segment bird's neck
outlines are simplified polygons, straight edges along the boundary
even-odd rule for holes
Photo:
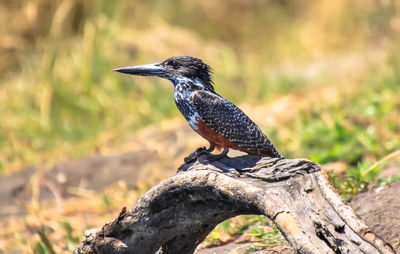
[[[185,92],[186,93],[190,93],[197,90],[206,90],[212,92],[214,92],[212,85],[204,83],[200,78],[193,78],[193,79],[185,77],[179,76],[181,77],[173,77],[169,79],[172,83],[174,85],[174,89],[175,93],[181,93]],[[209,88],[211,87],[212,89]]]
[[[174,86],[174,90],[175,92],[192,91],[193,89],[193,84],[194,84],[193,80],[192,80],[188,78],[177,78],[170,81],[172,82]]]

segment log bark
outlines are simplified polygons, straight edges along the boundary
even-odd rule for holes
[[[74,253],[136,253],[145,254],[156,253],[161,254],[192,253],[216,225],[229,218],[243,214],[252,214],[265,215],[273,221],[293,248],[295,253],[394,253],[393,248],[370,230],[354,211],[340,196],[329,183],[327,177],[318,164],[305,159],[278,159],[248,155],[234,158],[225,157],[215,161],[208,155],[202,155],[195,162],[182,165],[176,174],[151,189],[136,203],[135,207],[128,211],[124,208],[116,219],[100,228],[89,232]]]

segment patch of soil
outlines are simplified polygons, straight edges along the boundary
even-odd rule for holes
[[[209,248],[204,248],[199,250],[194,253],[197,254],[243,254],[247,251],[245,250],[251,246],[251,244],[249,243],[238,243],[232,242],[225,245]],[[292,247],[288,244],[281,244],[283,245],[271,246],[266,248],[262,250],[251,252],[251,254],[261,254],[272,253],[286,254],[290,254],[294,253]],[[253,243],[256,244],[258,243]]]
[[[395,247],[396,252],[400,252],[400,182],[396,182],[392,184],[384,187],[379,187],[371,191],[357,195],[351,203],[356,212],[373,231]]]
[[[0,213],[0,217],[14,216],[21,216],[25,215],[25,208],[24,203],[32,199],[33,193],[38,193],[38,201],[50,200],[59,198],[63,199],[75,196],[74,190],[100,191],[120,180],[124,180],[128,186],[135,187],[138,177],[143,165],[150,161],[159,160],[159,156],[156,152],[146,151],[138,151],[116,156],[104,156],[98,155],[83,159],[61,163],[47,170],[39,167],[31,167],[10,175],[0,177],[0,207],[5,208]]]

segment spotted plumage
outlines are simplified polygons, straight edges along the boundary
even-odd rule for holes
[[[282,157],[276,150],[273,145],[260,129],[246,114],[233,104],[215,92],[211,76],[211,69],[199,59],[193,57],[186,56],[182,57],[171,57],[160,63],[138,66],[126,67],[115,70],[117,71],[134,75],[150,76],[152,75],[161,77],[170,80],[174,86],[174,97],[176,105],[190,125],[197,133],[210,142],[210,147],[230,148],[253,154],[264,156],[281,158]]]

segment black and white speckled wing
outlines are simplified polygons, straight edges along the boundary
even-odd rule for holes
[[[240,147],[243,151],[264,156],[277,157],[282,157],[276,150],[274,146],[255,123],[235,105],[218,95],[207,91],[201,90],[192,92],[193,104],[196,112],[198,112],[199,117],[206,125],[232,142]]]

